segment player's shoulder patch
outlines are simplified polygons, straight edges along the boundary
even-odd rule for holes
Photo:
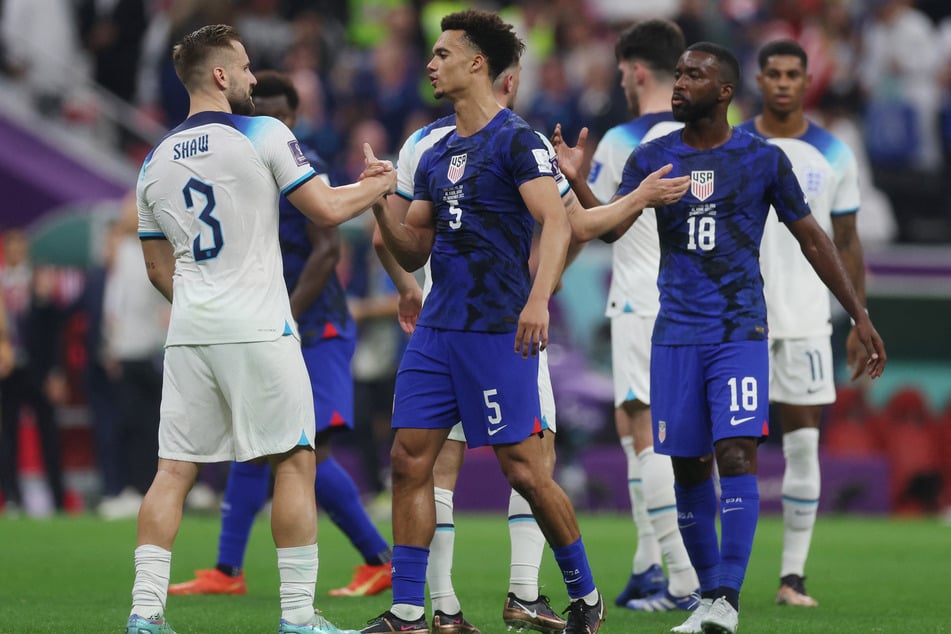
[[[289,149],[297,165],[302,166],[309,165],[310,162],[308,158],[305,154],[298,140],[294,139],[287,143]]]
[[[552,163],[551,157],[549,153],[546,149],[541,148],[539,149],[533,149],[532,153],[537,165],[539,172],[543,174],[553,174]]]

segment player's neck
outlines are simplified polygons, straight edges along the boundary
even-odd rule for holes
[[[453,102],[456,118],[456,135],[464,137],[471,136],[486,126],[498,113],[502,108],[497,102],[492,92],[485,95],[476,95],[470,94]]]
[[[189,117],[201,112],[215,111],[222,112],[231,113],[232,111],[226,99],[199,93],[190,96],[190,104],[188,116]]]
[[[809,123],[801,110],[784,114],[778,114],[764,109],[762,114],[756,117],[754,121],[757,131],[767,137],[797,138],[801,136],[807,131]]]
[[[695,149],[704,150],[715,148],[724,144],[732,137],[733,129],[724,116],[713,118],[705,118],[693,121],[687,122],[682,133],[682,139],[685,144]]]
[[[671,97],[672,89],[665,91],[652,91],[648,93],[638,94],[638,101],[640,108],[639,114],[642,115],[671,111]]]

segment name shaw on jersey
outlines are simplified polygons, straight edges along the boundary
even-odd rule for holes
[[[177,143],[173,147],[173,160],[185,159],[200,153],[207,152],[209,149],[208,135],[204,134],[195,138]]]

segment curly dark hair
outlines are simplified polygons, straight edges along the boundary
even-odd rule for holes
[[[503,21],[496,13],[471,9],[446,15],[441,22],[441,31],[456,30],[463,31],[467,40],[488,60],[490,77],[493,81],[506,69],[518,63],[525,47],[524,43],[516,34],[512,25]]]

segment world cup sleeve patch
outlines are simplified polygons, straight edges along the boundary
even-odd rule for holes
[[[551,159],[547,150],[545,149],[533,149],[532,152],[540,173],[545,174],[553,174]]]
[[[309,164],[308,160],[301,148],[299,143],[296,139],[288,142],[288,147],[289,147],[293,157],[298,166],[304,166]]]

